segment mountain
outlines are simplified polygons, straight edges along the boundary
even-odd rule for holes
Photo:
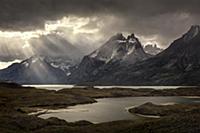
[[[98,49],[89,55],[90,58],[93,58],[98,60],[102,60],[106,62],[120,60],[124,62],[131,63],[129,64],[134,63],[140,60],[142,60],[148,58],[149,55],[145,53],[141,44],[134,34],[132,34],[126,39],[122,34],[118,34],[112,37],[111,38],[111,39]]]
[[[19,83],[27,84],[52,83],[66,83],[67,79],[67,77],[71,75],[71,71],[72,71],[74,67],[75,69],[77,64],[79,64],[83,56],[83,54],[80,49],[76,47],[69,42],[63,37],[60,34],[56,33],[50,33],[52,34],[44,35],[39,36],[41,37],[31,39],[29,43],[31,45],[27,48],[32,50],[35,55],[32,55],[32,57],[28,59],[26,59],[20,63],[15,63],[10,66],[6,69],[0,70],[0,80],[7,80]]]
[[[70,69],[80,63],[80,62],[84,55],[80,49],[73,45],[63,37],[60,35],[56,33],[50,33],[52,34],[44,35],[40,36],[39,38],[35,38],[30,41],[30,43],[35,47],[31,48],[34,49],[34,54],[37,55],[45,57],[46,61],[48,61],[53,67],[58,68],[64,71],[68,75],[70,75],[71,71]]]
[[[200,26],[196,25],[191,27],[189,31],[181,37],[173,42],[168,48],[159,54],[155,56],[144,61],[139,62],[131,65],[126,65],[126,66],[122,64],[117,66],[117,67],[106,73],[97,80],[93,81],[92,84],[111,85],[200,85],[200,30]],[[87,83],[91,83],[90,81]]]
[[[129,35],[126,39],[122,34],[118,33],[118,34],[110,38],[106,43],[96,50],[90,54],[84,57],[82,61],[79,65],[77,69],[74,71],[70,77],[70,81],[73,83],[78,83],[86,81],[88,81],[92,82],[96,80],[102,76],[108,71],[121,64],[127,64],[125,65],[137,63],[136,62],[144,60],[150,57],[150,55],[146,53],[145,52],[141,44],[134,34]]]
[[[155,44],[156,45],[148,44],[144,47],[144,51],[149,54],[153,55],[157,55],[159,53],[163,51],[164,50],[160,48]]]
[[[27,84],[40,83],[70,83],[88,85],[176,85],[180,86],[191,85],[200,85],[200,26],[194,25],[189,30],[189,31],[176,40],[166,49],[154,56],[152,56],[146,53],[137,37],[133,34],[129,35],[126,39],[122,34],[118,34],[112,37],[102,46],[83,58],[79,65],[71,67],[71,65],[67,65],[68,61],[68,55],[65,59],[62,55],[56,56],[51,55],[49,56],[34,56],[19,63],[13,64],[6,69],[0,71],[1,80],[7,80],[19,83]]]
[[[65,73],[60,69],[54,67],[49,63],[47,58],[39,56],[34,56],[30,58],[21,62],[22,63],[15,63],[8,67],[8,68],[1,70],[0,69],[0,74],[1,80],[6,80],[19,83],[22,84],[41,84],[46,83],[44,84],[50,83],[48,84],[57,83],[63,83],[65,82],[67,77]]]

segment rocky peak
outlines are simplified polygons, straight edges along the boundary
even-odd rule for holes
[[[133,33],[127,37],[127,41],[128,40],[136,38],[134,33]]]
[[[121,40],[125,40],[126,39],[123,35],[122,33],[117,33],[117,34],[111,37],[109,41]]]
[[[132,34],[127,37],[127,42],[133,44],[137,43],[138,41],[138,39],[134,36],[136,35]]]
[[[183,36],[184,40],[184,41],[188,41],[192,39],[197,36],[200,32],[200,26],[198,25],[195,25],[191,26],[191,27],[187,33]]]
[[[120,33],[119,33],[109,39],[104,45],[101,46],[101,47],[90,54],[89,57],[98,59],[103,61],[108,62],[111,60],[125,60],[123,59],[129,60],[130,57],[130,62],[136,62],[134,61],[138,59],[134,59],[139,57],[144,58],[142,57],[146,58],[147,56],[147,55],[144,50],[138,38],[134,36],[136,35],[135,34],[131,34],[126,38]],[[128,60],[127,62],[129,62]]]

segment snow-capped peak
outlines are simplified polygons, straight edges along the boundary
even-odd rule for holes
[[[136,38],[134,34],[129,35],[126,39],[122,34],[117,33],[119,34],[117,34],[109,39],[109,41],[108,41],[98,49],[93,52],[89,55],[87,55],[91,58],[95,58],[102,61],[108,62],[111,60],[122,60],[126,58],[126,59],[133,56],[137,56],[139,57],[141,53],[143,58],[144,57],[143,55],[147,54],[145,53],[141,44],[137,37]]]
[[[127,37],[128,40],[132,38],[136,38],[134,33],[133,33]]]
[[[137,41],[137,40],[134,34],[133,33],[127,37],[128,44],[129,43],[133,44],[138,42]]]
[[[184,36],[184,41],[188,41],[192,39],[197,36],[200,32],[200,26],[198,25],[193,25],[190,29]]]
[[[28,67],[33,64],[40,63],[44,61],[45,57],[39,56],[33,56],[28,59],[23,61],[22,64],[26,67]]]

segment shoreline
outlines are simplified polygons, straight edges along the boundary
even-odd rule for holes
[[[53,90],[54,89],[50,89],[50,88],[58,88],[54,90],[56,90],[57,91],[64,89],[82,88],[90,88],[92,87],[96,89],[117,89],[115,88],[122,89],[152,89],[157,90],[170,89],[187,88],[194,88],[199,86],[122,86],[124,85],[120,86],[117,85],[103,86],[96,85],[92,86],[82,86],[70,84],[29,84],[31,85],[27,84],[23,84],[22,87],[32,87],[37,88],[44,89],[48,90],[49,87],[49,89],[49,90]]]
[[[200,96],[200,89],[196,88],[185,88],[161,90],[145,89],[124,89],[120,88],[106,89],[86,88],[82,88],[64,89],[57,91],[38,89],[31,87],[24,87],[12,85],[0,85],[0,124],[2,128],[2,133],[9,131],[11,133],[25,133],[29,132],[40,133],[59,133],[59,130],[62,129],[66,132],[75,133],[83,133],[84,129],[88,131],[88,133],[94,133],[98,129],[102,133],[107,133],[111,127],[115,131],[125,131],[131,128],[135,128],[139,131],[146,130],[142,128],[146,123],[151,124],[152,129],[155,125],[148,122],[152,121],[161,123],[165,123],[165,121],[171,121],[171,117],[167,117],[166,119],[160,118],[155,121],[151,118],[145,118],[137,121],[127,120],[94,124],[86,121],[74,122],[71,123],[57,118],[42,119],[34,115],[27,115],[37,108],[44,107],[47,109],[59,109],[66,108],[72,105],[76,105],[93,103],[98,101],[94,99],[105,98],[133,97],[139,97],[155,96],[153,97],[162,96],[184,96],[187,94],[186,96],[192,97]],[[180,119],[176,119],[174,120],[184,119],[180,122],[176,122],[180,125],[182,121],[187,122],[191,119],[200,120],[198,110],[197,112],[189,113],[182,118],[179,118],[179,114],[175,116]],[[178,105],[177,108],[181,108]],[[188,124],[193,124],[192,122]],[[167,124],[171,122],[167,122]]]

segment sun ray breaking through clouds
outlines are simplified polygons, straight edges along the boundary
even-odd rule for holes
[[[108,40],[112,36],[117,33],[121,32],[125,34],[126,37],[128,34],[135,33],[138,37],[143,45],[150,44],[156,44],[164,49],[171,43],[169,42],[178,37],[179,30],[176,29],[184,26],[171,28],[171,31],[175,33],[168,36],[164,37],[164,30],[168,30],[170,22],[176,23],[180,23],[183,25],[188,25],[194,21],[191,17],[190,13],[183,12],[179,13],[161,15],[156,18],[149,18],[150,21],[146,22],[144,21],[140,21],[141,27],[136,26],[139,18],[138,19],[136,15],[134,19],[133,17],[132,25],[126,21],[126,18],[123,16],[119,16],[108,14],[93,16],[84,16],[72,15],[64,16],[62,19],[53,21],[46,21],[44,25],[44,29],[38,29],[30,31],[0,31],[0,43],[1,47],[5,47],[0,52],[3,54],[7,53],[8,57],[10,52],[13,58],[11,58],[7,61],[12,61],[16,59],[25,59],[30,57],[36,54],[39,54],[36,48],[38,44],[39,46],[45,49],[43,42],[33,43],[29,40],[35,39],[39,40],[41,36],[46,36],[50,34],[56,34],[61,36],[74,45],[82,50],[86,54],[90,53],[93,50],[97,48]],[[173,16],[170,18],[174,18],[173,21],[169,20],[166,20],[165,24],[161,25],[156,25],[157,21],[163,19],[167,16]],[[181,33],[189,27],[186,26],[181,29]],[[166,41],[166,38],[171,38],[171,40]],[[5,58],[2,58],[1,61],[5,60]],[[146,28],[148,25],[148,29],[144,29]],[[151,29],[150,31],[147,30]],[[154,25],[154,27],[151,26]],[[176,36],[173,35],[176,34]]]

